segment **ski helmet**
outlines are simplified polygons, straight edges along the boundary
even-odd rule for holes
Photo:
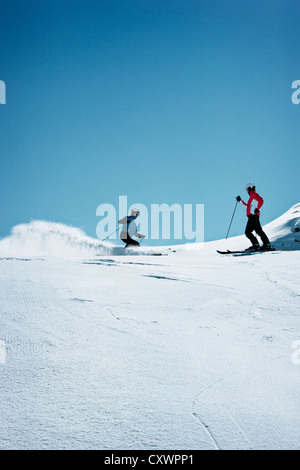
[[[255,187],[255,183],[251,182],[252,183],[248,183],[245,188],[246,190],[247,191],[251,189],[255,189],[256,185]]]
[[[140,214],[140,210],[136,208],[132,208],[134,209],[131,209],[131,214],[135,214],[139,215]]]

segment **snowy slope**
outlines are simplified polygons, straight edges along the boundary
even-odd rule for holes
[[[29,223],[17,225],[12,230],[11,235],[0,240],[0,257],[26,257],[51,256],[67,258],[80,258],[84,256],[109,255],[121,255],[126,254],[122,246],[117,246],[109,242],[103,242],[88,236],[80,229],[53,222],[41,221],[33,221]],[[300,248],[300,203],[298,203],[277,219],[263,227],[272,242],[277,248],[296,250]],[[161,247],[156,249],[142,246],[138,253],[134,250],[129,250],[131,254],[146,254],[163,251],[167,252],[174,249],[178,251],[195,250],[215,251],[216,248],[243,249],[249,246],[249,242],[244,235],[228,239],[200,244],[196,243],[167,247]]]
[[[268,236],[272,245],[278,249],[289,250],[300,250],[300,203],[293,206],[285,213],[270,223],[263,226],[264,230]],[[235,237],[232,237],[226,240],[222,240],[205,243],[203,247],[206,251],[208,250],[212,252],[216,249],[242,250],[248,247],[250,244],[249,240],[243,235]],[[202,246],[198,244],[187,244],[183,249],[194,250],[198,250]]]
[[[167,256],[146,256],[155,249],[144,246],[139,256],[125,255],[122,249],[87,237],[79,230],[57,224],[38,221],[16,227],[10,236],[0,242],[0,449],[298,449],[300,440],[300,354],[296,348],[299,343],[299,299],[300,243],[292,241],[299,238],[300,203],[264,229],[276,245],[284,245],[287,251],[263,253],[239,257],[219,256],[214,249],[249,246],[244,236],[205,244],[177,247],[176,252],[163,248]]]

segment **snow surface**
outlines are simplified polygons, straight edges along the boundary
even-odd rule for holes
[[[10,236],[0,241],[0,391],[0,449],[300,449],[300,361],[295,361],[295,344],[299,344],[299,280],[300,242],[300,203],[265,228],[273,244],[287,250],[238,256],[223,256],[216,253],[216,249],[246,248],[249,244],[244,236],[201,244],[132,250],[125,255],[124,249],[86,236],[81,230],[59,224],[37,221],[15,227]],[[148,256],[159,251],[163,256]]]

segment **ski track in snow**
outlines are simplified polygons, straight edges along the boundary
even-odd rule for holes
[[[123,262],[119,257],[102,264],[50,259],[36,260],[26,263],[16,260],[2,260],[0,264],[0,281],[3,287],[0,337],[6,344],[8,361],[2,368],[9,380],[3,380],[4,394],[1,411],[3,428],[2,448],[29,448],[33,445],[39,448],[134,448],[203,448],[207,449],[295,447],[299,434],[299,414],[289,418],[289,407],[284,397],[287,388],[298,386],[300,373],[291,363],[288,347],[298,334],[295,321],[299,305],[299,297],[294,290],[294,277],[288,275],[288,267],[297,274],[297,261],[291,266],[291,253],[282,258],[271,278],[268,273],[273,264],[272,253],[267,265],[259,260],[249,262],[211,258],[209,271],[201,265],[201,253],[187,257],[172,255],[163,263]],[[288,382],[286,387],[281,384],[282,394],[269,395],[268,379],[276,388],[276,374]],[[86,404],[77,409],[75,404],[80,395],[76,380],[85,388]],[[277,419],[276,410],[284,398],[287,420]],[[127,404],[118,403],[115,387],[118,383],[127,392],[120,394]],[[129,411],[130,418],[125,419],[127,407],[137,413],[139,424],[134,432],[133,413]],[[17,423],[19,411],[24,428],[20,435],[11,423]],[[106,385],[99,401],[93,391],[93,378],[96,390]],[[109,378],[95,378],[107,365]],[[253,287],[247,281],[254,271],[257,278]],[[121,423],[119,434],[109,421]],[[137,389],[126,382],[130,373]],[[12,407],[14,393],[22,400]],[[64,404],[59,415],[56,409],[57,401]],[[33,398],[34,386],[40,399]],[[88,370],[80,368],[87,360]],[[259,413],[250,417],[256,406]],[[56,417],[49,420],[48,410]],[[178,284],[173,279],[189,281]],[[283,317],[287,305],[290,313]],[[291,369],[286,376],[283,368]],[[21,405],[27,412],[18,410]],[[108,435],[101,429],[106,426]],[[143,431],[146,425],[150,433]],[[27,431],[29,438],[24,440]]]

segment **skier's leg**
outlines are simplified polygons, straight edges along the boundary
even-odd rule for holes
[[[120,238],[122,242],[123,241],[124,242],[126,246],[124,247],[126,248],[128,242],[128,238],[122,238],[124,237]]]
[[[250,240],[253,246],[255,246],[259,245],[259,243],[257,239],[252,232],[255,230],[255,226],[253,218],[254,217],[250,215],[248,218],[248,221],[245,232],[246,237]]]
[[[255,230],[256,234],[260,237],[263,243],[263,245],[270,245],[270,242],[267,236],[263,230],[260,223],[259,216],[255,216],[257,217]]]
[[[127,248],[129,246],[140,246],[140,245],[137,241],[133,239],[128,235],[127,236],[126,243],[127,243],[125,248]]]

